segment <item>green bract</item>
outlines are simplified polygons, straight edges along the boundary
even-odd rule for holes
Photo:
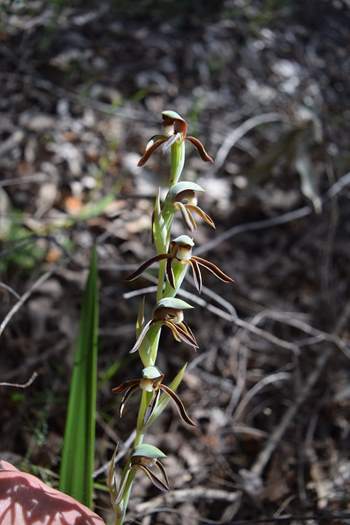
[[[140,457],[140,456],[154,459],[165,458],[166,456],[161,450],[154,446],[149,444],[142,444],[135,449],[132,455],[132,457]]]
[[[148,379],[153,379],[157,378],[161,376],[161,373],[158,368],[154,366],[152,366],[144,368],[142,372],[143,378]]]
[[[177,298],[172,297],[168,297],[159,301],[157,305],[156,309],[163,307],[166,308],[170,308],[180,310],[191,309],[194,307],[193,306],[182,300]]]
[[[179,245],[191,246],[192,248],[195,244],[193,240],[193,239],[186,235],[181,235],[174,239],[173,238],[173,242]]]
[[[204,192],[205,190],[199,185],[193,182],[187,182],[183,181],[176,184],[170,189],[168,195],[172,198],[176,197],[179,193],[184,192],[182,191],[190,190],[198,192]]]

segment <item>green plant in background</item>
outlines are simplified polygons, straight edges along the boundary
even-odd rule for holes
[[[192,330],[184,321],[184,312],[193,308],[188,303],[175,297],[179,291],[188,268],[191,267],[197,289],[200,293],[202,282],[201,267],[209,271],[224,282],[232,282],[232,279],[219,269],[214,263],[192,255],[193,239],[185,234],[171,240],[171,228],[175,213],[180,212],[188,229],[192,232],[197,226],[194,216],[198,217],[214,228],[213,220],[197,205],[197,193],[205,191],[199,185],[189,182],[179,182],[185,164],[185,140],[192,142],[202,159],[207,162],[214,162],[198,138],[187,135],[187,123],[180,115],[173,111],[162,112],[164,133],[153,137],[147,145],[145,152],[139,162],[139,166],[143,166],[154,152],[160,147],[166,152],[170,150],[170,162],[171,168],[168,194],[162,204],[158,193],[155,205],[152,223],[152,234],[157,254],[143,264],[128,279],[135,279],[152,264],[159,262],[158,282],[156,302],[150,321],[144,322],[144,302],[141,303],[136,329],[137,339],[130,353],[138,352],[143,366],[142,377],[126,381],[112,390],[116,393],[124,393],[120,408],[120,415],[123,414],[126,404],[131,395],[140,392],[140,402],[136,425],[136,436],[121,474],[119,483],[117,483],[114,468],[115,454],[112,459],[108,482],[115,515],[115,525],[123,525],[133,482],[138,470],[147,475],[154,485],[161,490],[168,490],[169,484],[164,467],[160,460],[166,455],[155,447],[144,442],[145,433],[151,425],[164,410],[170,400],[175,403],[182,421],[191,426],[195,425],[175,391],[179,385],[185,372],[186,364],[168,386],[164,382],[164,375],[156,365],[160,335],[164,326],[169,330],[176,341],[185,343],[195,349],[199,347]]]
[[[93,481],[95,438],[97,376],[98,332],[98,292],[96,252],[94,248],[91,256],[90,269],[84,292],[80,324],[80,328],[74,360],[74,365],[72,374],[61,465],[59,488],[92,509],[93,497]]]

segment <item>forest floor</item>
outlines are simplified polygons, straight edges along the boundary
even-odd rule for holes
[[[208,168],[189,148],[186,177],[207,189],[200,205],[216,220],[216,232],[202,225],[195,234],[199,252],[233,276],[237,284],[229,287],[207,276],[200,302],[190,280],[184,285],[197,309],[187,317],[201,347],[196,355],[164,335],[159,367],[172,377],[186,360],[190,364],[180,392],[189,413],[200,423],[196,431],[188,430],[168,411],[152,429],[149,441],[167,452],[166,466],[172,490],[163,497],[142,476],[138,477],[130,507],[129,523],[155,524],[252,523],[273,517],[283,523],[306,523],[300,516],[309,516],[308,525],[350,523],[350,463],[349,458],[350,360],[350,264],[349,43],[350,9],[347,1],[278,2],[237,0],[210,3],[205,13],[200,1],[119,3],[107,2],[70,3],[39,0],[27,3],[4,1],[0,11],[0,244],[0,323],[26,292],[17,312],[1,325],[0,381],[26,382],[34,371],[39,375],[27,390],[1,388],[0,456],[56,485],[65,420],[73,348],[89,254],[96,242],[99,261],[100,291],[100,334],[96,469],[96,512],[110,519],[109,495],[105,492],[105,469],[117,441],[123,444],[133,430],[137,401],[133,399],[123,420],[117,417],[119,401],[110,389],[139,372],[139,366],[128,353],[134,341],[139,297],[128,293],[150,285],[147,277],[129,285],[125,280],[128,272],[154,253],[149,237],[152,208],[158,186],[165,187],[169,165],[157,154],[143,169],[136,166],[147,140],[160,131],[161,111],[172,108],[188,120],[191,133],[201,139],[217,162]],[[181,221],[175,224],[175,233],[182,233]],[[348,512],[348,519],[330,517]],[[153,295],[145,301],[150,312]]]

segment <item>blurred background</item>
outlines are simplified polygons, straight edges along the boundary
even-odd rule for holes
[[[128,523],[155,524],[250,523],[268,516],[320,515],[325,517],[348,510],[350,481],[349,443],[350,371],[349,294],[350,164],[349,143],[350,5],[348,0],[228,0],[205,2],[195,0],[129,1],[2,0],[0,7],[0,273],[0,318],[1,326],[0,381],[25,382],[35,370],[39,376],[27,390],[1,389],[0,456],[56,485],[64,427],[73,342],[77,332],[81,298],[91,247],[97,242],[100,269],[101,299],[96,475],[96,512],[110,518],[104,470],[117,441],[127,440],[134,426],[137,399],[133,399],[122,422],[117,415],[119,401],[110,388],[140,373],[140,364],[128,354],[134,340],[140,288],[150,286],[149,276],[128,285],[124,278],[137,264],[154,254],[150,239],[150,219],[157,188],[166,186],[169,168],[164,156],[155,154],[143,169],[136,166],[147,140],[160,131],[162,110],[175,109],[189,122],[190,134],[200,138],[217,162],[207,167],[189,146],[185,179],[197,182],[208,190],[199,203],[216,221],[215,233],[202,224],[195,236],[198,251],[236,279],[235,286],[226,286],[207,275],[200,303],[190,280],[184,285],[197,308],[186,317],[201,346],[197,354],[163,334],[159,367],[172,377],[186,360],[190,367],[179,392],[190,414],[201,423],[195,431],[186,429],[168,410],[154,427],[148,440],[169,454],[166,465],[173,493],[163,499],[144,477],[137,478]],[[19,310],[7,323],[5,316],[26,292]],[[145,297],[148,315],[154,303],[153,294]],[[174,235],[182,233],[183,224],[175,223]]]

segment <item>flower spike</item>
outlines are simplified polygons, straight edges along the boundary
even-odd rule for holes
[[[200,140],[192,136],[187,136],[187,132],[188,124],[179,114],[173,111],[164,111],[162,114],[164,129],[164,135],[156,135],[149,140],[144,153],[138,162],[138,166],[143,166],[154,152],[161,146],[162,146],[163,151],[167,151],[177,140],[182,141],[187,140],[194,145],[203,161],[212,163],[215,161],[208,153]]]
[[[113,504],[116,516],[116,523],[122,525],[125,521],[130,496],[135,475],[142,471],[158,489],[165,491],[169,489],[169,481],[164,467],[161,461],[165,456],[162,451],[151,445],[144,443],[144,437],[148,429],[169,404],[173,404],[182,422],[187,425],[195,426],[196,422],[189,416],[183,403],[176,392],[185,372],[186,364],[168,385],[164,383],[164,375],[156,366],[163,327],[169,330],[175,341],[185,343],[196,350],[198,345],[195,335],[185,321],[184,311],[194,307],[177,297],[187,271],[191,268],[196,289],[201,292],[203,285],[202,269],[206,270],[225,283],[232,283],[233,279],[212,262],[195,255],[193,239],[188,235],[181,235],[172,240],[172,225],[177,213],[189,232],[195,231],[198,223],[203,222],[215,229],[214,221],[198,204],[197,195],[205,190],[195,182],[181,181],[186,159],[186,141],[190,142],[204,162],[214,162],[200,140],[188,133],[188,124],[182,116],[174,111],[167,110],[162,113],[163,131],[159,134],[152,137],[138,163],[139,166],[144,166],[155,152],[169,153],[170,166],[168,184],[168,192],[165,199],[161,203],[160,188],[154,203],[151,225],[152,242],[155,246],[156,253],[140,265],[126,280],[133,281],[154,265],[159,265],[156,293],[156,305],[148,321],[144,316],[144,302],[140,305],[136,326],[136,340],[130,353],[139,351],[143,368],[141,378],[131,379],[113,388],[113,392],[122,395],[119,409],[120,417],[124,414],[128,402],[135,393],[140,399],[134,439],[121,474],[121,478],[118,488],[112,473],[109,477]]]

